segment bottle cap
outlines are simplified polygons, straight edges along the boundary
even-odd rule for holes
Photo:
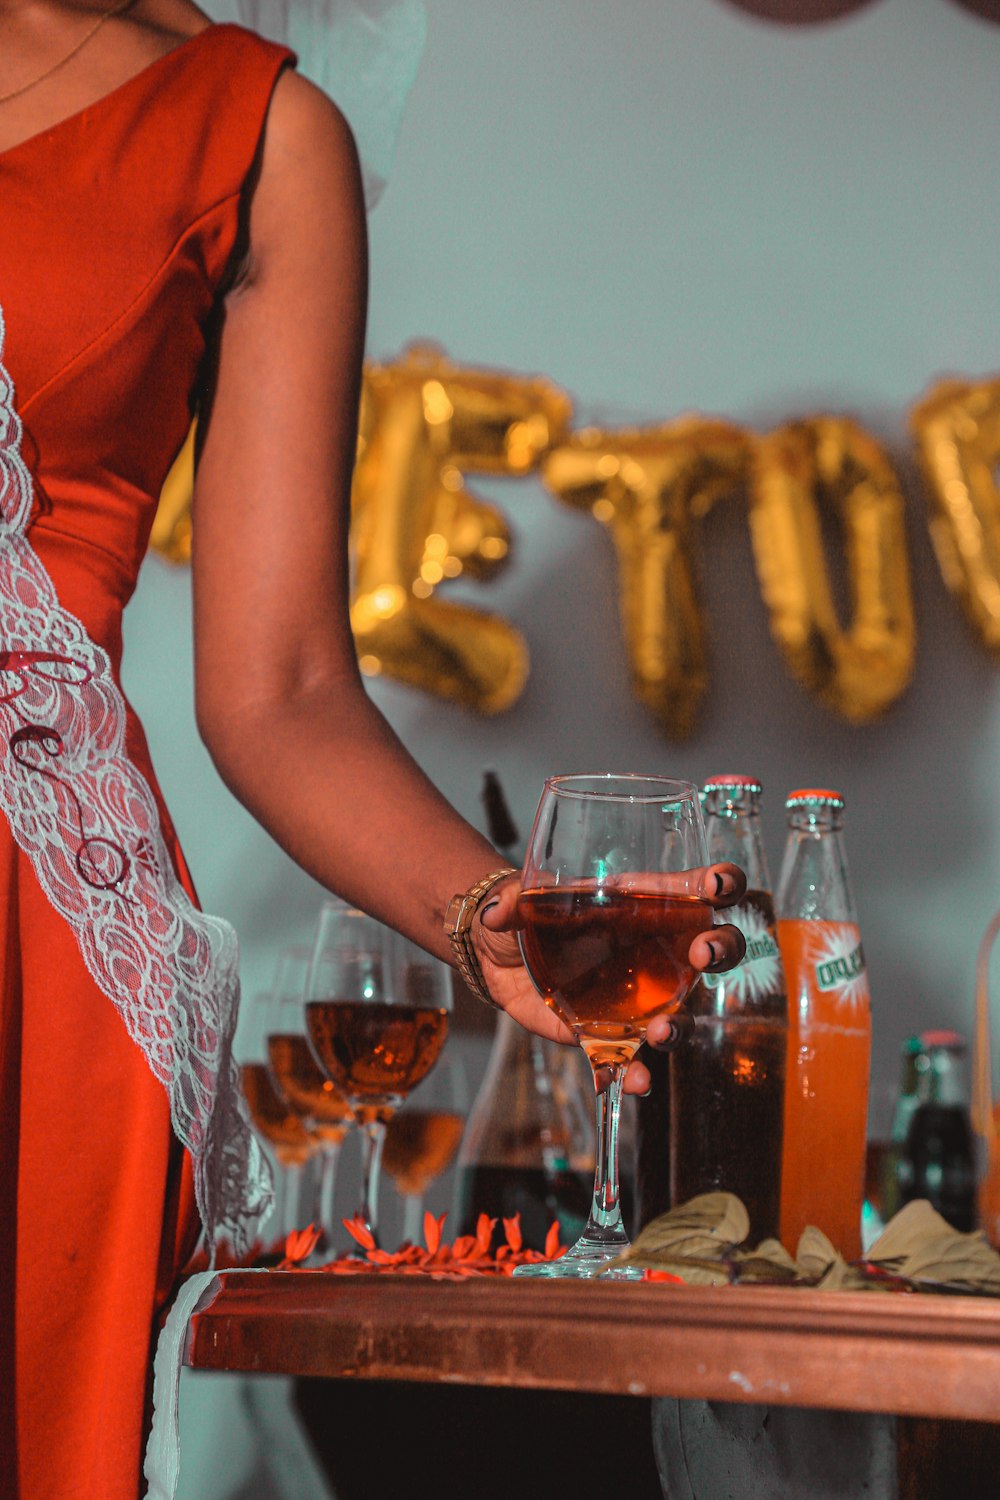
[[[961,1034],[953,1030],[943,1029],[932,1029],[922,1033],[919,1039],[925,1049],[936,1048],[955,1051],[964,1051],[966,1046],[965,1040]]]
[[[714,790],[730,790],[748,791],[758,795],[762,793],[762,784],[758,778],[742,774],[729,774],[710,777],[702,784],[702,792],[707,793]]]
[[[785,803],[786,810],[810,803],[814,803],[824,806],[840,809],[844,808],[844,798],[839,792],[829,789],[810,789],[798,789],[789,793]]]

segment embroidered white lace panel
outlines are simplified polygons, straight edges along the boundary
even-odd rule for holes
[[[153,791],[125,753],[126,708],[106,653],[90,640],[82,623],[61,607],[52,581],[26,538],[34,491],[21,451],[22,427],[5,361],[5,324],[0,306],[0,754],[4,761],[0,797],[17,845],[28,855],[49,901],[74,930],[86,966],[98,987],[111,999],[168,1095],[173,1129],[194,1160],[197,1202],[210,1246],[222,1235],[241,1253],[247,1246],[253,1222],[271,1203],[270,1170],[250,1129],[231,1050],[239,999],[236,937],[228,923],[197,910],[178,880],[164,841]]]

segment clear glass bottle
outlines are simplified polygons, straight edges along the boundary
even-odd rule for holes
[[[927,1199],[954,1229],[968,1233],[977,1227],[977,1178],[975,1145],[969,1115],[969,1093],[966,1072],[966,1043],[958,1032],[941,1030],[924,1032],[920,1039],[927,1063],[918,1077],[918,1098],[908,1128],[899,1166],[900,1206],[915,1199]]]
[[[793,1254],[807,1224],[820,1228],[848,1260],[859,1256],[864,1195],[871,1036],[871,1012],[867,972],[842,837],[844,800],[839,792],[823,789],[793,791],[787,798],[788,832],[778,894],[778,934],[788,990],[789,1034],[782,1172],[781,1240]]]
[[[497,1025],[488,1065],[464,1132],[457,1162],[454,1219],[457,1233],[472,1233],[481,1211],[494,1218],[521,1215],[522,1234],[526,1245],[541,1249],[553,1220],[558,1222],[563,1243],[575,1243],[588,1218],[593,1190],[593,1096],[589,1065],[579,1049],[545,1041],[501,1013]],[[496,771],[484,772],[482,796],[490,839],[514,865],[522,860],[518,834]]]
[[[710,860],[736,862],[747,874],[748,890],[740,906],[725,913],[725,919],[741,927],[748,949],[742,964],[727,974],[703,977],[687,1001],[694,1027],[669,1056],[669,1087],[665,1090],[658,1075],[652,1094],[639,1105],[642,1222],[701,1193],[719,1190],[732,1192],[744,1202],[751,1220],[750,1244],[778,1234],[783,1117],[788,1021],[784,978],[775,928],[774,906],[760,820],[761,783],[747,774],[710,777],[702,791]]]

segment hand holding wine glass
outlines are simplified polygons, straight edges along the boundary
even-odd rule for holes
[[[707,865],[707,848],[697,789],[692,784],[659,777],[604,775],[552,777],[545,782],[529,844],[518,901],[519,940],[525,967],[539,993],[584,1050],[594,1071],[598,1105],[595,1193],[590,1218],[580,1239],[560,1261],[520,1268],[518,1275],[598,1276],[628,1245],[619,1205],[617,1135],[622,1086],[627,1067],[655,1021],[675,1028],[685,997],[698,974],[698,948],[705,948],[711,968],[728,966],[729,955],[712,925],[712,909],[727,881]],[[620,1276],[639,1275],[628,1268],[611,1273]]]
[[[494,889],[473,925],[473,937],[485,980],[497,1005],[523,1026],[547,1038],[572,1045],[577,1043],[577,1035],[542,998],[526,970],[517,935],[523,924],[520,902],[521,880],[514,876]],[[745,875],[732,863],[716,863],[699,870],[701,897],[709,910],[706,928],[693,934],[687,956],[697,973],[721,973],[736,967],[745,953],[745,940],[739,928],[727,923],[712,926],[711,913],[737,905],[746,889]],[[676,1045],[684,1018],[665,1011],[649,1017],[644,1041],[657,1049],[669,1049]],[[642,1095],[650,1088],[650,1074],[642,1061],[636,1057],[627,1065],[623,1092]]]

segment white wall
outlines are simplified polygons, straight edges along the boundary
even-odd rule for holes
[[[720,0],[505,0],[504,5],[428,0],[429,36],[387,196],[372,218],[371,355],[390,359],[410,338],[434,337],[459,361],[548,374],[571,392],[583,418],[657,420],[697,408],[760,430],[810,410],[849,412],[889,444],[906,485],[919,632],[918,674],[908,695],[881,725],[851,729],[792,684],[768,635],[736,509],[709,519],[704,556],[714,655],[712,690],[697,737],[675,747],[629,693],[610,540],[594,521],[562,509],[533,481],[477,485],[507,508],[518,546],[508,573],[490,589],[455,587],[457,596],[503,611],[529,639],[534,670],[521,703],[492,722],[384,682],[371,690],[393,723],[454,804],[478,822],[481,767],[498,766],[518,819],[527,824],[543,775],[563,769],[650,768],[699,778],[714,771],[749,769],[763,778],[772,864],[780,858],[783,795],[792,785],[834,783],[848,796],[848,840],[876,1006],[873,1127],[885,1129],[901,1039],[933,1021],[970,1031],[975,945],[1000,896],[997,784],[1000,764],[1000,677],[944,592],[926,541],[925,502],[906,430],[907,408],[941,374],[1000,371],[996,262],[999,222],[994,165],[1000,130],[1000,31],[947,0],[883,0],[831,25],[787,27],[756,21]],[[306,936],[320,895],[225,793],[197,740],[192,723],[188,576],[150,559],[127,619],[126,685],[145,720],[156,763],[205,903],[231,918],[243,936],[245,985],[262,986],[279,945]]]

